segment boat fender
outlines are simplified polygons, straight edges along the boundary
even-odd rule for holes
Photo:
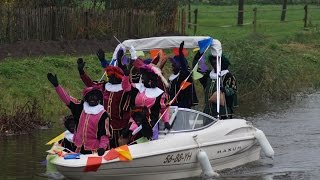
[[[197,155],[197,158],[200,164],[202,171],[202,175],[201,173],[202,178],[206,179],[207,178],[218,177],[219,175],[218,173],[214,172],[209,160],[209,159],[205,151],[201,150],[200,150]]]
[[[261,130],[257,129],[255,135],[255,137],[258,141],[264,152],[266,156],[273,159],[274,157],[274,151],[272,147],[267,139],[265,135]]]

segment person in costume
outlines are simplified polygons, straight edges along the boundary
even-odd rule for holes
[[[108,78],[108,82],[101,84],[103,91],[104,103],[104,107],[110,117],[110,125],[112,130],[111,133],[112,138],[110,143],[112,148],[120,146],[127,141],[128,137],[122,137],[122,130],[127,127],[130,117],[130,92],[123,90],[121,83],[122,83],[122,77],[124,76],[124,72],[120,67],[122,67],[121,59],[124,54],[123,50],[119,50],[117,55],[117,59],[119,67],[106,64],[106,62],[103,50],[99,50],[97,54],[100,61],[102,65],[104,64],[108,65],[104,69]],[[78,68],[80,76],[85,85],[89,87],[95,85],[91,79],[84,71],[84,66],[85,62],[78,60]]]
[[[221,84],[220,88],[221,94],[225,96],[225,103],[220,105],[220,112],[219,114],[221,119],[231,119],[233,116],[234,108],[236,101],[237,85],[235,77],[228,70],[230,63],[223,53],[222,55],[221,60]],[[210,55],[209,57],[209,61],[213,69],[205,72],[203,77],[199,80],[203,87],[205,92],[205,103],[204,112],[214,117],[217,117],[217,105],[215,101],[209,100],[216,91],[217,87],[217,76],[216,71],[217,73],[216,63],[217,57]],[[201,56],[199,50],[194,59],[193,65],[195,65]]]
[[[193,106],[198,104],[198,101],[195,89],[193,82],[192,76],[189,76],[190,72],[187,61],[184,56],[183,51],[184,42],[183,41],[180,45],[179,50],[179,55],[175,56],[173,57],[175,58],[170,58],[170,60],[172,64],[172,69],[173,73],[169,77],[170,86],[169,87],[169,92],[170,100],[171,100],[175,99],[171,105],[173,106],[177,106],[183,108],[190,108]],[[184,89],[183,89],[177,94],[184,81],[187,79],[187,83],[188,82],[192,84],[190,85]]]
[[[76,147],[76,153],[89,154],[97,152],[99,156],[102,156],[107,148],[109,147],[109,139],[110,135],[109,124],[109,117],[103,106],[103,95],[101,87],[97,86],[87,87],[83,90],[83,100],[78,100],[71,96],[59,85],[58,81],[57,76],[51,73],[47,73],[47,79],[51,82],[60,98],[68,107],[71,111],[73,115],[76,125],[76,127],[73,138],[73,141]]]
[[[141,59],[136,59],[133,65],[140,70],[140,72],[142,75],[142,83],[129,83],[129,76],[124,76],[123,81],[123,88],[126,89],[131,90],[131,108],[136,111],[139,112],[139,111],[144,112],[143,109],[147,109],[146,118],[148,120],[149,126],[153,128],[152,138],[150,134],[148,138],[153,140],[158,139],[158,124],[157,124],[159,117],[160,113],[166,129],[170,129],[171,127],[169,123],[169,113],[167,109],[166,103],[166,95],[163,90],[158,87],[158,76],[166,85],[168,84],[166,80],[162,75],[160,69],[152,65],[148,64],[144,64]],[[130,126],[131,130],[135,130],[131,127],[138,127],[136,124],[136,120],[132,115],[131,117],[133,121],[130,121]]]

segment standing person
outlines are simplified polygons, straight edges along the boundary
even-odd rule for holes
[[[220,91],[222,92],[221,95],[223,95],[225,100],[224,104],[220,104],[220,112],[219,114],[221,119],[230,119],[233,117],[234,109],[234,104],[236,101],[237,86],[235,77],[230,73],[228,69],[230,64],[229,59],[222,55],[221,60],[221,85]],[[217,87],[217,74],[216,61],[217,57],[210,55],[209,60],[213,70],[205,72],[203,77],[199,80],[203,87],[205,92],[205,103],[204,112],[214,117],[218,117],[217,110],[217,104],[212,96],[216,91]],[[200,57],[200,52],[198,51],[194,59],[194,66]]]
[[[107,148],[109,147],[109,139],[110,135],[109,128],[109,118],[107,113],[102,105],[103,103],[103,96],[101,88],[97,86],[89,87],[85,88],[83,92],[83,100],[79,101],[71,96],[59,85],[58,81],[57,76],[50,73],[46,74],[48,79],[53,85],[57,93],[62,101],[68,106],[72,113],[74,117],[76,123],[76,127],[75,132],[73,137],[73,141],[76,147],[76,153],[89,154],[97,152],[99,156],[102,156]]]
[[[190,108],[193,106],[198,104],[198,101],[193,82],[192,76],[189,76],[190,72],[186,58],[184,56],[183,51],[184,41],[180,44],[179,51],[179,55],[172,58],[170,60],[172,64],[172,69],[173,73],[169,77],[170,86],[169,87],[169,92],[170,100],[174,99],[176,95],[177,96],[175,100],[172,104],[172,106],[177,106],[183,108]],[[186,78],[188,82],[192,84],[189,86],[182,90],[181,90],[179,94],[177,94],[181,86]]]
[[[153,133],[152,140],[158,139],[158,124],[156,124],[159,118],[160,113],[166,129],[170,129],[171,127],[169,123],[169,112],[165,109],[167,109],[166,104],[166,95],[163,90],[158,87],[158,76],[163,81],[167,81],[162,75],[160,69],[154,66],[145,64],[139,59],[134,61],[134,66],[139,69],[142,76],[142,83],[129,83],[129,76],[124,76],[123,83],[123,88],[126,89],[131,90],[131,105],[132,109],[136,112],[143,112],[149,117],[145,117],[147,118],[150,125],[153,129]],[[146,114],[145,109],[148,109]],[[146,137],[150,139],[152,137]]]
[[[115,66],[107,65],[104,69],[108,78],[108,82],[101,84],[103,90],[104,106],[105,110],[106,110],[110,117],[111,134],[112,138],[110,143],[112,148],[118,147],[127,141],[127,138],[122,136],[122,131],[127,127],[130,117],[130,91],[125,91],[122,87],[122,78],[124,74],[123,70],[119,67]],[[80,76],[85,85],[90,87],[94,85],[94,84],[90,77],[83,70],[85,62],[78,60],[78,68]],[[123,55],[123,51],[119,49],[117,60],[119,65],[121,65],[121,59]],[[101,57],[105,57],[101,53],[105,52],[98,50],[98,56],[100,61],[103,62]]]

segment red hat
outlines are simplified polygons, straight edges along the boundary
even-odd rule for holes
[[[101,85],[94,85],[91,87],[87,87],[83,90],[82,94],[84,98],[88,93],[95,91],[96,91],[101,94],[103,94],[102,87]]]
[[[107,76],[109,76],[113,75],[117,78],[122,79],[122,78],[124,75],[124,73],[122,69],[116,66],[107,66],[105,69],[105,70],[107,74]]]

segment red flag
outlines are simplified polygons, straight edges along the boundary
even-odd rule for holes
[[[152,60],[156,58],[159,53],[160,56],[160,60],[163,59],[164,55],[165,55],[163,50],[161,49],[153,49],[151,50],[150,51],[150,55]]]
[[[84,170],[84,172],[87,172],[92,171],[96,172],[100,166],[102,161],[102,157],[88,157],[86,166]]]
[[[115,159],[119,157],[119,154],[113,147],[104,157],[105,160],[109,161]]]
[[[191,83],[186,81],[183,81],[180,86],[181,89],[184,90],[190,85],[191,85]]]
[[[173,48],[173,52],[175,56],[178,56],[179,54],[179,48]],[[188,56],[188,52],[184,47],[182,51],[185,58],[186,57]]]

